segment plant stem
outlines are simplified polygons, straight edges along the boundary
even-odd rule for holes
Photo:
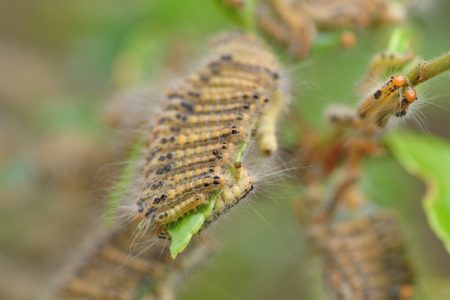
[[[448,52],[443,55],[432,60],[426,61],[420,63],[416,66],[406,75],[410,83],[415,86],[432,78],[450,69],[450,52]]]

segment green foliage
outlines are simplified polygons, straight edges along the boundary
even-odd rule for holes
[[[387,138],[387,144],[392,149],[394,154],[408,171],[423,179],[427,185],[427,191],[425,196],[423,205],[429,222],[433,230],[436,234],[444,243],[450,253],[450,152],[450,143],[436,137],[402,133],[393,135]]]

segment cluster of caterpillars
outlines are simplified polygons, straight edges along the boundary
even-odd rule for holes
[[[313,237],[324,258],[324,269],[327,282],[332,292],[341,300],[384,300],[389,299],[408,300],[413,298],[413,283],[414,278],[412,268],[408,261],[408,259],[398,226],[398,221],[395,215],[388,212],[380,212],[363,219],[347,221],[331,225],[319,225],[313,231]]]
[[[134,228],[117,228],[100,242],[96,241],[96,245],[81,262],[67,280],[63,281],[51,299],[59,300],[92,299],[128,300],[139,299],[163,299],[165,295],[161,295],[166,290],[160,285],[169,284],[171,279],[176,278],[183,279],[187,270],[196,268],[201,266],[212,251],[212,245],[204,241],[202,243],[194,242],[177,261],[171,259],[169,253],[162,244],[156,244],[151,247],[144,245],[136,245],[129,249],[133,234]],[[181,282],[176,281],[177,286],[170,286],[172,294],[176,292]]]
[[[308,54],[311,47],[316,38],[317,30],[353,30],[377,25],[402,21],[405,15],[404,8],[399,4],[389,0],[299,0],[295,1],[281,0],[268,0],[261,2],[258,8],[257,15],[258,24],[264,32],[282,44],[287,45],[292,53],[299,57],[304,57]],[[348,31],[341,36],[341,44],[345,47],[351,47],[356,41],[356,37]]]
[[[275,134],[276,119],[285,104],[280,87],[280,67],[276,59],[264,43],[255,36],[236,32],[221,36],[212,41],[211,50],[200,70],[190,75],[178,86],[167,93],[163,110],[149,133],[143,170],[143,184],[141,193],[137,203],[137,217],[150,226],[155,225],[161,237],[166,237],[165,226],[178,220],[187,214],[208,203],[212,195],[217,195],[214,208],[206,223],[210,223],[237,203],[253,189],[253,181],[240,160],[247,144],[255,137],[263,154],[270,155],[277,149]]]

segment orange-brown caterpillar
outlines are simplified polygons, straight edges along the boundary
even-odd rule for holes
[[[378,125],[382,125],[386,122],[388,117],[393,114],[399,117],[403,117],[406,113],[406,110],[410,104],[417,100],[416,92],[405,77],[401,75],[390,76],[388,81],[381,87],[362,101],[358,109],[358,114],[361,119],[372,119]],[[397,92],[401,89],[401,93]],[[393,100],[392,97],[396,97]]]
[[[367,299],[394,299],[407,300],[412,299],[414,276],[406,254],[405,247],[400,234],[395,216],[389,213],[378,213],[364,219],[348,221],[332,225],[319,225],[313,231],[313,236],[320,250],[324,260],[324,267],[327,281],[333,293],[340,299],[344,300]]]

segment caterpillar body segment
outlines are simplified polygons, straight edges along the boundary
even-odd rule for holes
[[[171,186],[175,186],[183,183],[184,182],[188,181],[200,176],[204,176],[208,174],[218,173],[220,171],[219,166],[209,166],[211,167],[196,168],[180,173],[175,174],[167,179],[167,183]]]
[[[149,158],[145,167],[146,170],[151,169],[157,166],[164,165],[168,163],[174,162],[178,164],[189,159],[193,156],[197,157],[202,157],[206,155],[214,154],[219,156],[223,152],[229,152],[233,153],[236,147],[233,143],[227,142],[220,143],[215,143],[211,144],[201,145],[190,147],[183,149],[177,149],[170,151],[170,150],[165,152],[161,151],[154,155]],[[192,164],[188,162],[184,165],[189,165]]]
[[[211,215],[206,217],[209,223],[235,205],[253,189],[252,179],[246,172],[241,159],[246,146],[256,134],[263,153],[270,154],[276,151],[275,126],[276,120],[286,102],[281,90],[281,69],[275,57],[262,41],[252,35],[232,33],[216,39],[205,63],[197,72],[190,75],[179,86],[167,92],[167,100],[164,110],[157,120],[149,135],[147,154],[143,170],[143,180],[140,194],[137,204],[137,217],[149,224],[154,224],[162,236],[168,236],[166,225],[177,221],[206,203],[213,192],[218,195]]]

